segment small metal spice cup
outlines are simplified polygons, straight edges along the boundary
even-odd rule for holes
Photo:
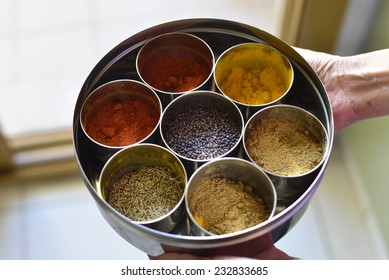
[[[142,167],[161,167],[170,171],[171,175],[175,177],[179,182],[183,190],[182,195],[175,207],[161,217],[148,221],[134,221],[115,210],[127,220],[136,225],[142,225],[164,232],[170,232],[179,224],[185,212],[184,199],[185,190],[187,185],[187,178],[186,171],[182,163],[175,155],[165,148],[154,144],[142,143],[127,147],[118,152],[107,161],[102,170],[97,186],[97,190],[100,197],[109,205],[108,201],[110,192],[115,181],[122,177],[124,174]],[[147,204],[141,207],[147,207]]]
[[[176,98],[165,109],[161,120],[160,129],[161,138],[165,146],[178,156],[184,164],[189,176],[200,166],[206,162],[216,158],[228,156],[238,156],[243,153],[242,146],[240,145],[244,126],[244,120],[237,106],[231,101],[220,94],[209,91],[195,91]],[[203,114],[197,113],[201,110],[205,110]]]
[[[185,93],[202,88],[208,82],[212,76],[214,63],[214,55],[211,49],[205,41],[198,37],[188,33],[166,33],[153,38],[142,47],[137,56],[136,61],[136,69],[142,81],[152,87],[155,91],[159,93],[162,103],[165,106],[178,96]]]
[[[280,52],[272,47],[259,43],[243,43],[232,47],[223,52],[217,60],[215,65],[214,74],[214,79],[217,89],[223,94],[237,103],[247,121],[255,112],[264,107],[278,102],[288,93],[293,83],[294,75],[293,68],[288,58]]]
[[[80,122],[83,133],[89,139],[89,143],[99,159],[104,162],[110,158],[114,153],[127,146],[143,142],[157,142],[160,138],[158,128],[162,114],[162,104],[157,94],[148,86],[140,82],[133,80],[126,80],[115,80],[104,84],[94,90],[85,100],[82,106],[80,116]],[[135,110],[132,111],[121,105],[126,102],[130,102]],[[99,118],[102,119],[101,123],[96,122]],[[145,120],[146,116],[148,119],[147,123]],[[129,119],[125,119],[128,115]]]
[[[251,187],[253,192],[258,195],[262,200],[268,213],[268,219],[252,227],[231,233],[223,234],[224,235],[235,235],[252,230],[256,230],[268,221],[275,214],[277,203],[277,194],[273,184],[268,175],[264,172],[256,165],[246,160],[240,158],[226,157],[213,160],[201,166],[191,177],[188,183],[185,199],[186,210],[188,214],[191,225],[191,230],[194,235],[203,236],[216,235],[203,227],[190,209],[190,201],[192,193],[202,180],[209,178],[226,178],[233,181],[240,182],[247,186]],[[228,208],[230,205],[226,205]]]
[[[328,136],[325,128],[319,119],[307,110],[293,105],[277,104],[262,109],[253,115],[246,124],[243,136],[243,145],[246,157],[251,161],[255,163],[269,175],[275,185],[279,199],[292,199],[300,196],[306,185],[317,177],[316,173],[326,157],[329,150],[329,145]],[[269,123],[268,133],[268,140],[254,144],[250,138],[264,139],[264,132],[259,133],[259,126],[266,121]],[[285,122],[291,122],[296,129],[292,131],[279,128],[283,127]],[[266,152],[268,156],[260,160],[255,151]],[[305,135],[308,140],[300,139],[298,134]],[[311,145],[305,144],[300,146],[303,140],[313,144]],[[258,137],[252,137],[255,130]],[[303,160],[304,156],[308,158]],[[270,126],[271,122],[275,123]],[[294,149],[294,153],[290,152]]]

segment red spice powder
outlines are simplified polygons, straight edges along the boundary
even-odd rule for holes
[[[114,100],[107,103],[100,107],[90,119],[84,124],[85,129],[89,136],[99,143],[110,146],[124,146],[136,143],[147,137],[153,130],[157,124],[160,116],[159,108],[145,98],[131,98],[133,99],[119,100]]]
[[[150,85],[159,90],[169,92],[185,92],[194,89],[203,83],[209,75],[211,70],[210,66],[205,61],[201,63],[193,56],[184,55],[178,56],[172,56],[167,56],[155,57],[155,60],[147,66],[147,71],[144,71],[145,79]]]

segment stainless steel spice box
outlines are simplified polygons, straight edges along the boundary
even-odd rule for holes
[[[299,222],[320,183],[329,160],[334,135],[333,116],[329,100],[321,81],[306,61],[290,46],[272,35],[257,28],[237,22],[215,19],[186,19],[166,23],[147,29],[130,37],[115,47],[100,60],[86,79],[79,94],[75,107],[73,122],[73,138],[75,152],[81,175],[100,212],[111,227],[129,243],[150,255],[156,256],[168,251],[185,252],[203,255],[232,255],[251,256],[264,250],[280,239]],[[93,146],[89,138],[84,134],[80,124],[80,113],[83,103],[93,90],[105,83],[120,79],[131,79],[141,81],[136,68],[137,55],[142,46],[150,40],[160,35],[173,32],[189,33],[198,37],[207,43],[212,50],[216,60],[225,50],[236,45],[248,42],[253,42],[269,45],[283,54],[290,62],[293,68],[293,83],[288,92],[278,103],[296,106],[306,110],[313,114],[323,125],[327,133],[326,149],[324,159],[319,167],[307,175],[294,177],[285,177],[269,175],[276,189],[277,195],[277,205],[275,214],[267,221],[246,231],[222,235],[202,236],[193,236],[191,232],[191,226],[186,215],[178,226],[170,232],[162,232],[130,221],[118,212],[99,196],[97,189],[100,174],[106,161],[93,152]],[[201,90],[218,91],[212,78],[209,82],[205,83]],[[154,144],[163,145],[162,141],[154,140]],[[240,153],[238,157],[245,158],[244,153]]]

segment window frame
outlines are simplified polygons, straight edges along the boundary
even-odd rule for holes
[[[71,129],[63,129],[65,130],[50,131],[16,137],[12,139],[7,139],[2,135],[0,129],[0,185],[6,183],[35,180],[74,174],[78,171],[78,166],[76,160],[73,146],[72,133]],[[278,37],[291,45],[316,50],[329,52],[333,51],[347,6],[348,0],[285,0],[280,2],[278,9],[276,23]],[[325,28],[325,32],[322,32],[323,27],[322,22],[326,22]],[[328,21],[328,13],[331,13],[331,21]]]

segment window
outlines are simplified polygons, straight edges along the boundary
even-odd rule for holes
[[[23,179],[27,180],[41,176],[52,176],[76,171],[72,143],[72,122],[74,106],[80,90],[89,73],[101,58],[117,44],[134,34],[151,26],[176,19],[200,17],[222,18],[250,24],[282,38],[291,44],[298,43],[303,37],[299,32],[302,28],[303,15],[307,8],[328,1],[288,0],[269,1],[265,0],[246,0],[186,1],[184,6],[180,0],[169,0],[158,2],[159,7],[151,8],[149,1],[136,2],[120,0],[114,1],[87,0],[51,1],[47,0],[29,1],[2,0],[0,4],[0,163],[0,170],[8,170],[12,167],[12,172],[1,172],[0,181]]]

